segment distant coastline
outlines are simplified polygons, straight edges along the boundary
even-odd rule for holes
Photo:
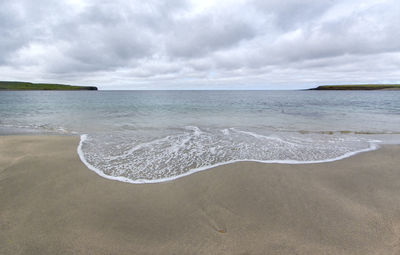
[[[98,88],[94,86],[78,86],[61,84],[39,83],[22,82],[12,81],[0,81],[0,91],[16,91],[25,90],[23,91],[32,90],[98,90]]]
[[[316,88],[312,88],[308,90],[400,90],[400,84],[361,84],[359,85],[329,85],[319,86]]]

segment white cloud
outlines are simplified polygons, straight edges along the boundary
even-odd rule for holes
[[[220,1],[180,0],[164,1],[158,0],[144,1],[73,0],[53,1],[3,0],[0,5],[0,74],[3,80],[55,81],[59,82],[97,85],[101,88],[148,89],[232,88],[236,89],[269,88],[299,88],[329,83],[399,82],[400,72],[400,2],[396,0],[358,0],[354,1],[336,0],[315,1],[311,0],[262,0]]]

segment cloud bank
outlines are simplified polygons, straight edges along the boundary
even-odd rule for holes
[[[58,1],[44,0],[1,0],[0,5],[0,80],[17,80],[72,83],[96,85],[103,89],[287,89],[311,87],[320,84],[363,83],[400,83],[400,2],[396,0],[322,0],[318,1],[308,0],[230,0],[215,1],[155,0],[144,1],[102,0],[62,0]]]

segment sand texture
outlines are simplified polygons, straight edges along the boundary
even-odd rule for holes
[[[0,254],[157,254],[400,254],[400,145],[387,146],[376,151],[359,154],[353,157],[329,163],[300,165],[266,164],[250,162],[236,163],[201,172],[170,182],[155,184],[130,184],[104,179],[88,169],[82,164],[76,152],[80,137],[44,136],[0,136]]]

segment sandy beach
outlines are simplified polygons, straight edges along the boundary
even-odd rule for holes
[[[400,247],[400,145],[385,146],[376,151],[362,153],[346,159],[329,163],[298,165],[268,164],[245,162],[226,165],[168,182],[156,184],[130,184],[104,179],[85,167],[76,153],[79,137],[63,136],[0,136],[0,254],[232,254],[399,254]]]

